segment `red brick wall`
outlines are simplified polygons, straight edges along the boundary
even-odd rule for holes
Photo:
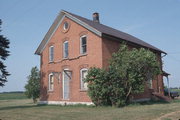
[[[106,68],[109,64],[109,60],[112,56],[113,53],[118,51],[120,46],[120,43],[118,41],[110,40],[106,38],[103,38],[102,43],[102,49],[103,63],[103,67]]]
[[[63,27],[63,23],[59,26],[41,54],[41,75],[42,73],[41,82],[41,100],[57,101],[61,101],[62,99],[62,74],[60,74],[60,81],[58,84],[58,80],[55,76],[54,85],[54,91],[52,92],[48,92],[48,77],[51,72],[62,72],[64,68],[67,68],[72,71],[72,79],[70,82],[70,100],[68,101],[80,102],[84,102],[91,101],[86,92],[80,90],[80,69],[85,68],[89,68],[94,66],[102,68],[102,57],[101,38],[90,32],[86,29],[77,24],[71,20],[67,18],[63,18],[65,19],[61,22],[67,21],[70,23],[70,27],[67,33],[62,32]],[[87,54],[82,56],[80,54],[80,37],[83,35],[87,35]],[[68,39],[69,45],[69,59],[63,59],[63,42]],[[54,47],[54,61],[53,63],[49,63],[49,46],[50,46],[53,45]]]

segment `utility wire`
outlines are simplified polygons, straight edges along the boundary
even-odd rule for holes
[[[173,56],[168,54],[167,58],[170,58],[171,59],[177,62],[180,62],[180,59],[177,59],[177,58]],[[168,56],[169,56],[170,57],[168,57]]]
[[[169,52],[168,55],[171,54],[180,54],[180,52]]]

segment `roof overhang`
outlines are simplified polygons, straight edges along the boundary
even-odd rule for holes
[[[142,47],[148,49],[157,53],[162,53],[166,55],[167,55],[167,53],[163,51],[162,50],[149,48],[145,46],[131,42],[117,37],[113,36],[103,33],[102,32],[102,37],[103,37],[113,40],[120,42],[124,42],[123,41],[129,45],[131,45],[138,48],[141,46]]]
[[[162,71],[162,75],[167,77],[167,76],[171,75],[170,74],[164,71]]]

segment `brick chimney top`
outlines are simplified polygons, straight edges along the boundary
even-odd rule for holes
[[[93,21],[99,23],[100,23],[99,18],[99,13],[95,12],[94,14],[93,12]]]

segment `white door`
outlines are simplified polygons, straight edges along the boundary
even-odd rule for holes
[[[65,70],[63,72],[63,98],[64,100],[68,100],[69,98],[69,90],[70,86],[69,88],[70,76],[70,72],[69,72]]]

